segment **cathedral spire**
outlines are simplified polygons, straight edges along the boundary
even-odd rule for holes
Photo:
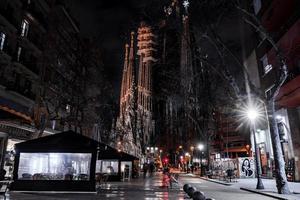
[[[128,88],[127,81],[127,77],[128,79],[127,75],[128,59],[128,54],[129,46],[126,42],[125,47],[125,53],[124,62],[122,78],[121,88],[120,99],[120,115],[122,116],[124,113],[124,103],[122,103],[124,98],[125,98],[126,92]]]
[[[129,46],[126,42],[125,47],[125,55],[124,62],[124,66],[123,70],[127,70],[128,62],[128,56]]]
[[[130,48],[129,53],[128,70],[128,87],[129,85],[128,89],[132,89],[134,82],[134,72],[135,74],[134,69],[134,38],[135,34],[132,30],[131,35]]]

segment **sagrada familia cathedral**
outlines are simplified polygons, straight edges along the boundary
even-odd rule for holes
[[[193,136],[195,131],[193,131],[194,127],[184,122],[188,115],[192,111],[189,107],[191,104],[190,97],[193,93],[191,78],[193,75],[193,48],[190,30],[188,10],[189,4],[189,0],[173,0],[164,8],[165,16],[159,22],[153,23],[142,21],[136,31],[131,31],[129,44],[125,43],[125,52],[120,97],[120,112],[116,123],[115,130],[116,146],[121,150],[139,157],[145,153],[147,147],[156,145],[159,146],[171,147],[177,145],[178,141],[185,141],[187,137]]]

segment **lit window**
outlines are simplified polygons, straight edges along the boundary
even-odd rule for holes
[[[21,35],[22,37],[26,37],[28,33],[29,29],[29,22],[28,21],[24,19],[22,22],[21,27]]]
[[[71,107],[68,103],[66,106],[66,112],[69,113],[71,112]]]
[[[264,74],[266,74],[272,70],[272,65],[268,63],[268,60],[267,55],[265,55],[260,59],[261,61],[263,66],[264,72]]]
[[[22,47],[18,47],[17,54],[17,60],[19,63],[20,59],[22,50]]]
[[[4,33],[0,33],[0,50],[2,51],[4,47],[5,40],[6,36]]]
[[[253,4],[255,13],[256,15],[260,10],[262,5],[261,4],[261,0],[253,0]]]

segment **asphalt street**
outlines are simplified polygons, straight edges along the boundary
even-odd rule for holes
[[[263,200],[273,199],[260,195],[243,191],[235,187],[226,186],[202,180],[198,178],[183,174],[180,175],[179,180],[180,181],[179,185],[175,185],[171,188],[167,187],[166,180],[161,173],[158,173],[152,177],[136,179],[129,182],[121,182],[109,183],[101,188],[97,194],[80,194],[50,193],[9,193],[6,199],[9,200],[31,200],[35,199],[44,200],[61,200],[65,199],[76,200],[96,200],[100,199],[119,200],[166,200],[170,199],[175,200],[179,200],[188,199],[182,188],[183,184],[188,183],[194,186],[199,190],[203,192],[207,198],[213,198],[217,200]]]

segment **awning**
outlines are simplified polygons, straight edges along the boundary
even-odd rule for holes
[[[227,151],[227,149],[224,149],[224,152],[247,152],[247,149],[244,147],[229,147]]]
[[[120,153],[118,150],[103,143],[99,142],[100,152],[99,150],[98,158],[99,160],[106,159],[117,159],[123,161],[131,161],[138,160],[140,159],[134,156],[121,151]]]
[[[22,118],[30,122],[32,122],[32,119],[29,111],[28,108],[10,100],[8,100],[4,98],[1,97],[0,100],[0,109],[5,111]]]
[[[277,105],[288,108],[294,108],[300,106],[300,75],[298,75],[298,76],[281,87],[278,95],[277,96],[276,101]]]
[[[298,20],[281,38],[277,43],[278,46],[281,51],[281,53],[285,56],[289,70],[292,70],[298,63],[298,61],[300,57],[300,34],[299,36],[300,28],[300,20]],[[267,54],[268,62],[268,63],[273,65],[274,66],[278,66],[278,61],[276,53],[273,47]]]
[[[296,8],[295,3],[296,5],[296,0],[273,0],[270,7],[269,8],[264,14],[262,17],[262,23],[263,25],[267,30],[271,32],[276,31],[288,20],[292,12],[293,13],[294,12]]]

